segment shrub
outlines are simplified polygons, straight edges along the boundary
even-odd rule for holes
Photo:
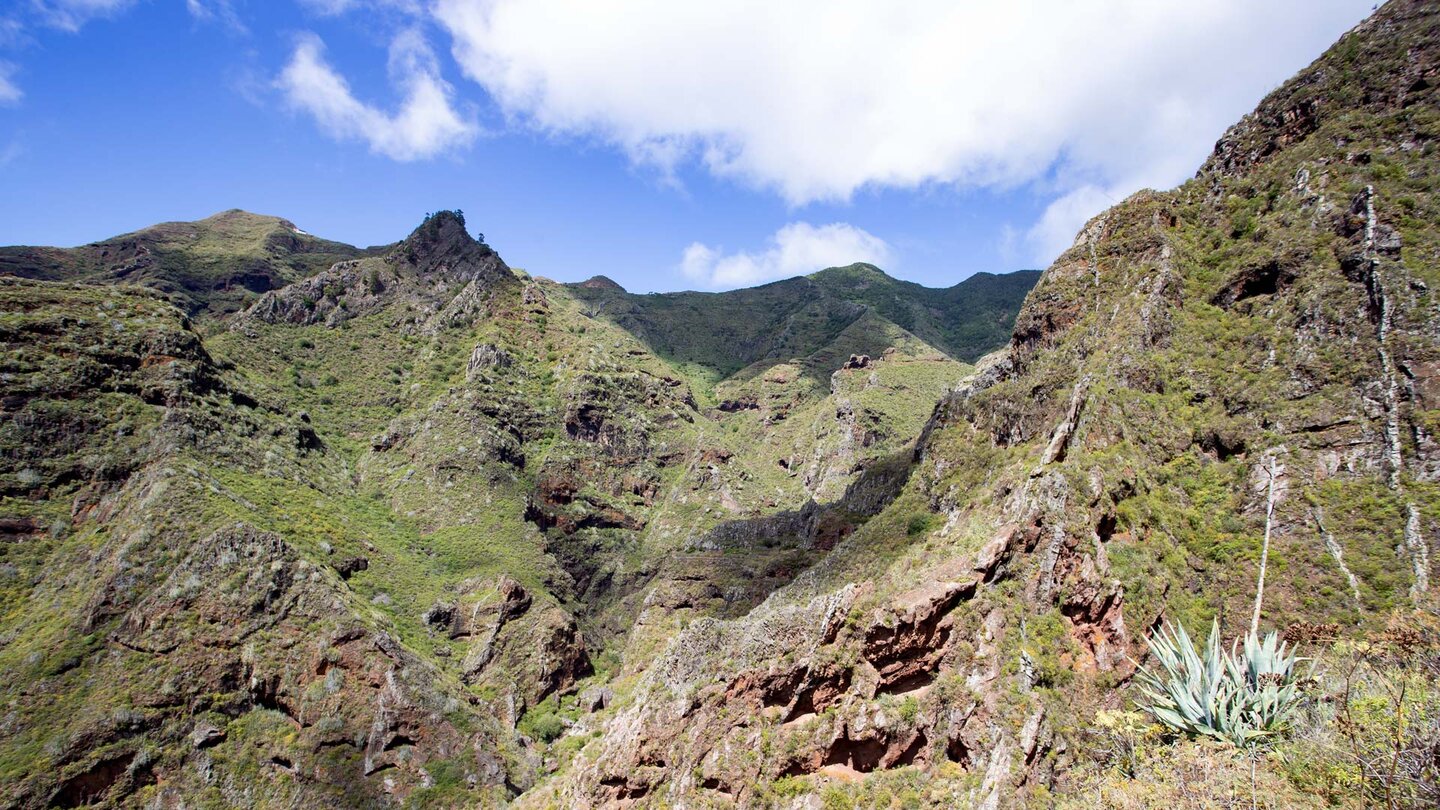
[[[1218,621],[1214,623],[1203,653],[1194,646],[1182,625],[1172,625],[1147,641],[1162,671],[1144,669],[1136,677],[1147,702],[1141,706],[1168,728],[1192,736],[1208,736],[1243,748],[1263,742],[1282,731],[1301,700],[1295,668],[1299,660],[1273,631],[1262,640],[1253,632],[1247,634],[1242,649],[1225,653],[1220,647]]]
[[[913,725],[917,718],[919,713],[919,703],[913,695],[907,697],[900,703],[899,710],[900,719],[907,725]]]
[[[1364,806],[1403,809],[1440,807],[1440,617],[1420,611],[1393,616],[1386,628],[1358,640],[1337,642],[1326,657],[1325,692],[1334,697],[1329,701],[1312,704],[1301,714],[1294,739],[1282,749],[1284,770],[1293,785],[1333,806],[1356,800]]]
[[[828,786],[822,794],[822,807],[826,810],[854,810],[855,802],[843,789],[837,786]]]
[[[1101,710],[1096,713],[1095,722],[1096,729],[1094,747],[1095,753],[1126,777],[1135,778],[1142,760],[1159,735],[1159,726],[1147,722],[1144,714],[1140,712],[1119,710]]]
[[[543,742],[550,742],[558,738],[564,732],[564,726],[560,717],[553,714],[547,714],[537,717],[531,725],[534,737]]]
[[[549,743],[561,737],[565,730],[565,723],[557,711],[558,707],[552,699],[541,704],[525,714],[522,718],[519,727],[520,731],[535,740],[544,743]]]
[[[914,514],[909,519],[906,528],[907,535],[913,537],[928,533],[932,527],[933,521],[933,515],[927,512]]]

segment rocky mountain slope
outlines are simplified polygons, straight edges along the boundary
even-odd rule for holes
[[[584,687],[596,709],[614,700],[614,680],[633,676],[691,616],[738,616],[820,557],[888,496],[934,401],[969,368],[862,304],[816,326],[798,318],[748,375],[693,368],[664,356],[565,286],[511,271],[490,247],[471,239],[459,214],[439,213],[392,248],[363,251],[294,234],[288,222],[232,212],[199,223],[168,225],[68,252],[9,249],[3,277],[3,500],[0,771],[7,806],[220,804],[499,803],[529,788],[550,769],[535,741],[549,739],[557,696]],[[121,242],[157,260],[132,273],[98,261]],[[241,284],[248,307],[227,317],[236,278],[261,266],[287,284]],[[984,299],[991,320],[1010,321],[1029,285]]]
[[[514,271],[445,211],[390,248],[363,251],[317,242],[286,250],[245,240],[231,262],[154,266],[139,287],[113,271],[12,249],[0,281],[0,410],[0,798],[14,807],[81,806],[937,807],[1096,806],[1110,792],[1093,784],[1098,713],[1126,707],[1146,632],[1162,623],[1247,625],[1264,536],[1270,537],[1263,624],[1357,635],[1415,608],[1434,610],[1440,523],[1440,324],[1432,291],[1439,284],[1440,14],[1432,3],[1393,0],[1226,133],[1195,178],[1173,191],[1140,193],[1092,220],[1045,274],[980,277],[940,292],[915,288],[861,264],[737,293],[630,295],[603,278],[568,286]],[[1304,760],[1254,757],[1246,767],[1254,806],[1342,805]],[[214,280],[257,260],[286,283],[257,285],[234,315]],[[1203,801],[1183,791],[1146,798],[1172,806]]]
[[[818,562],[742,618],[691,623],[636,683],[627,703],[585,727],[599,730],[559,775],[521,799],[524,806],[812,806],[822,798],[832,806],[1044,806],[1076,790],[1095,709],[1120,707],[1146,631],[1168,617],[1195,627],[1248,615],[1269,501],[1275,501],[1264,623],[1364,627],[1398,608],[1431,604],[1440,508],[1434,438],[1440,231],[1435,190],[1440,17],[1432,3],[1391,2],[1229,131],[1194,180],[1171,192],[1143,192],[1092,220],[1028,296],[1008,350],[990,357],[936,408],[896,497]],[[1320,799],[1289,791],[1266,799],[1280,806],[1319,804]]]
[[[189,314],[224,315],[247,306],[258,294],[303,279],[339,261],[375,253],[308,235],[286,220],[230,210],[197,222],[170,222],[77,248],[0,247],[0,274],[38,279],[76,281],[94,284],[137,284],[163,292]]]

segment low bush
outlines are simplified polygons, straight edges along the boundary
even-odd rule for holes
[[[1203,652],[1195,647],[1182,624],[1171,625],[1147,641],[1161,670],[1143,669],[1136,677],[1146,701],[1141,706],[1167,728],[1191,736],[1207,736],[1242,748],[1268,741],[1284,729],[1302,699],[1295,667],[1300,660],[1273,631],[1262,640],[1253,632],[1248,633],[1241,649],[1232,648],[1228,655],[1220,646],[1218,622],[1214,622]]]

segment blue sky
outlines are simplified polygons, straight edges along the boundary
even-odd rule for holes
[[[634,291],[744,286],[854,260],[871,260],[898,276],[933,286],[952,285],[972,273],[1046,266],[1088,217],[1143,186],[1169,187],[1189,177],[1227,126],[1371,11],[1370,0],[1212,0],[1020,0],[1009,2],[843,0],[707,3],[639,0],[0,0],[0,244],[80,244],[167,220],[194,219],[233,207],[286,217],[310,233],[363,245],[399,240],[430,210],[458,207],[512,265],[567,282],[603,272]]]

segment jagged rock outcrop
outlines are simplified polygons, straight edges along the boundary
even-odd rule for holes
[[[568,689],[592,670],[586,648],[573,616],[556,604],[534,605],[534,598],[520,583],[503,574],[492,582],[467,582],[462,584],[455,602],[436,603],[421,617],[432,632],[466,644],[459,672],[463,681],[500,691],[512,725],[526,708],[538,703],[557,690]]]
[[[342,261],[325,271],[278,290],[265,293],[231,326],[244,331],[247,323],[323,324],[330,327],[404,302],[399,312],[392,312],[396,327],[429,332],[468,323],[490,312],[498,297],[519,287],[519,281],[494,251],[468,234],[463,217],[456,212],[444,211],[433,215],[384,257]]]

